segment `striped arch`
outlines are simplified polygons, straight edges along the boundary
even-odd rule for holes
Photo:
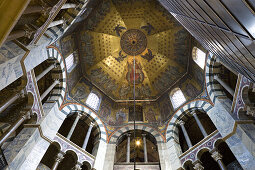
[[[153,135],[155,138],[157,142],[157,144],[164,143],[165,141],[165,140],[162,134],[157,130],[149,126],[148,126],[141,124],[137,124],[136,126],[136,130],[142,130],[147,132]],[[129,125],[122,127],[114,132],[112,134],[109,138],[109,143],[112,144],[116,144],[118,138],[123,134],[128,131],[133,130],[134,130],[134,124],[129,124]]]
[[[217,81],[214,81],[214,77],[213,76],[220,73],[220,66],[221,64],[216,60],[216,56],[211,53],[209,53],[206,63],[205,70],[205,74],[206,88],[209,95],[210,99],[214,104],[216,99],[216,98],[220,96],[225,96],[225,93],[224,93],[222,88]]]
[[[58,49],[54,46],[49,46],[48,45],[47,50],[48,59],[55,59],[57,60],[59,64],[61,69],[61,73],[56,73],[57,75],[61,74],[60,85],[59,87],[55,87],[52,91],[50,98],[47,100],[52,101],[54,101],[58,103],[58,107],[60,107],[64,100],[67,86],[66,77],[67,77],[66,68],[64,63],[64,59],[62,55]],[[60,76],[55,76],[58,77]]]
[[[80,111],[86,113],[88,116],[92,118],[93,123],[97,123],[96,124],[100,130],[101,131],[97,133],[100,133],[100,140],[105,141],[103,142],[107,142],[107,138],[108,138],[107,136],[106,129],[100,118],[97,116],[95,112],[88,107],[84,106],[80,104],[74,103],[66,105],[60,110],[65,114],[68,115],[72,112],[75,111]]]
[[[179,120],[184,119],[186,118],[189,111],[192,110],[203,110],[204,112],[208,112],[213,107],[208,101],[204,100],[196,100],[188,103],[178,110],[170,120],[168,123],[166,131],[166,140],[167,142],[172,139],[179,141],[178,128],[176,128]]]
[[[45,33],[49,36],[51,37],[52,41],[53,42],[60,38],[73,24],[79,20],[81,15],[83,14],[85,10],[88,11],[91,9],[86,8],[89,1],[87,0],[79,0],[79,2],[75,8],[72,8],[72,10],[68,10],[68,12],[65,12],[64,16],[65,22],[66,20],[65,24],[63,24],[49,28],[47,29]]]

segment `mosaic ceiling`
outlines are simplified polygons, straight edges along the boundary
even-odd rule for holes
[[[133,98],[133,84],[135,81],[136,87],[136,99],[156,99],[170,88],[183,77],[187,71],[188,61],[190,50],[190,41],[191,37],[187,31],[180,25],[174,19],[157,1],[151,0],[138,0],[134,1],[128,0],[108,0],[102,2],[90,15],[79,29],[77,36],[77,40],[79,47],[79,52],[81,65],[84,76],[111,98],[115,100],[127,100]]]

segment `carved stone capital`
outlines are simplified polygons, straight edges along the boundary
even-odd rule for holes
[[[60,152],[61,153],[58,153],[55,160],[57,161],[55,162],[61,162],[64,157],[64,154]]]
[[[21,92],[17,94],[19,97],[24,98],[26,93],[25,89],[24,89],[20,91]]]
[[[179,125],[184,125],[186,123],[184,121],[180,120],[178,122]]]
[[[32,39],[32,36],[35,32],[35,30],[26,24],[24,29],[25,33],[24,37],[26,37],[30,39],[31,37]]]
[[[213,151],[211,157],[216,161],[217,161],[222,159],[222,155],[217,151]]]
[[[81,170],[82,169],[80,163],[78,163],[71,169],[74,170]]]
[[[196,160],[193,164],[194,164],[194,169],[197,170],[203,170],[204,168],[202,165],[201,161],[200,160]]]
[[[92,127],[96,124],[92,122],[91,122],[89,126]]]

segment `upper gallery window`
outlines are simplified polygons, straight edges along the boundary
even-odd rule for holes
[[[88,97],[86,101],[86,104],[93,109],[96,110],[98,109],[100,100],[98,96],[99,95],[94,94],[96,93],[91,92]]]
[[[206,57],[206,53],[199,49],[200,48],[194,47],[192,51],[192,57],[195,62],[203,69],[204,69],[205,61]]]
[[[74,67],[74,63],[75,65],[74,61],[75,62],[74,60],[74,56],[72,52],[65,60],[66,64],[67,71],[70,72],[71,72]]]
[[[185,97],[182,92],[180,88],[176,88],[172,90],[170,94],[170,99],[172,103],[174,109],[178,108],[180,106],[186,101]]]

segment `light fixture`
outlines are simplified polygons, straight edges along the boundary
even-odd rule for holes
[[[136,146],[140,146],[141,143],[140,140],[136,140]]]

